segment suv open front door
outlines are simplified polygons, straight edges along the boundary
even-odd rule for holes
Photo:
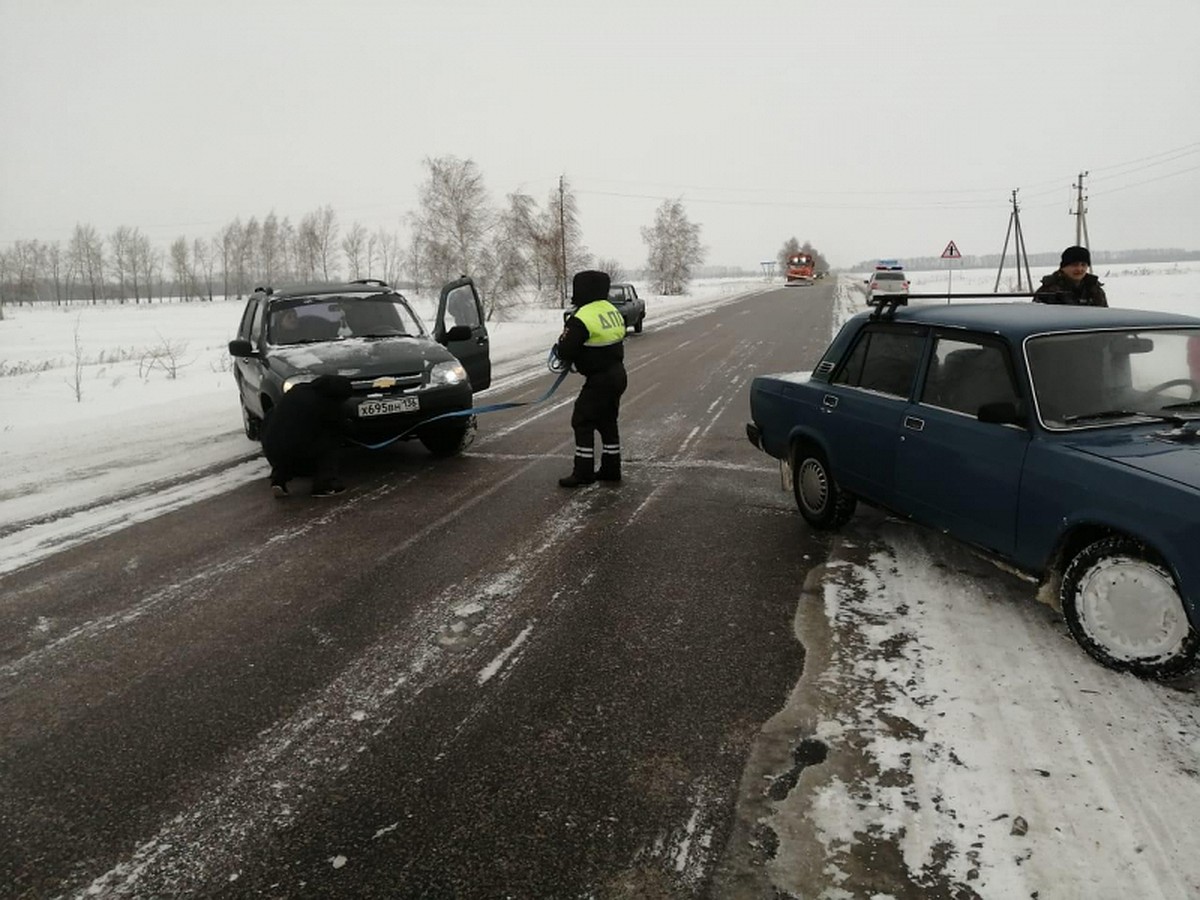
[[[489,388],[491,379],[490,346],[481,299],[471,278],[465,276],[442,286],[434,329],[434,339],[445,346],[462,363],[468,374],[473,390],[477,392]],[[463,339],[447,340],[451,330],[460,327],[467,327],[471,333]]]

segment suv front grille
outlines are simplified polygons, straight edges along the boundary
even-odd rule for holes
[[[403,375],[384,375],[352,380],[352,386],[354,394],[384,395],[399,394],[422,385],[422,378],[421,374],[405,374]]]

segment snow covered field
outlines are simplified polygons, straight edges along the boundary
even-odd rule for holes
[[[838,540],[830,563],[816,572],[796,613],[797,636],[808,647],[826,647],[828,657],[812,652],[791,702],[764,730],[793,751],[800,736],[828,747],[828,764],[805,767],[795,790],[770,805],[769,820],[780,840],[769,875],[783,889],[819,883],[826,898],[913,896],[911,887],[865,887],[859,875],[875,855],[892,853],[929,896],[1100,898],[1200,896],[1200,864],[1189,829],[1200,815],[1200,719],[1196,678],[1172,685],[1148,683],[1101,669],[1076,647],[1056,613],[1032,602],[1033,587],[930,532],[868,512],[858,515]],[[243,434],[226,346],[241,312],[241,301],[210,303],[49,308],[6,307],[0,340],[0,574],[67,546],[264,476],[266,465]],[[1112,305],[1200,314],[1200,262],[1097,268]],[[557,310],[531,310],[491,328],[497,385],[549,375],[542,364],[562,322]],[[751,279],[697,283],[690,298],[649,298],[648,327],[661,327],[770,285]],[[837,320],[863,309],[862,274],[838,279]],[[954,270],[953,292],[991,291],[996,271]],[[949,276],[941,271],[911,273],[913,292],[945,292]],[[763,478],[777,477],[764,458]]]

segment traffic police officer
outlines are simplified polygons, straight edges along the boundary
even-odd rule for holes
[[[575,308],[553,350],[563,364],[571,366],[586,379],[576,401],[571,420],[575,441],[574,466],[571,474],[558,480],[561,487],[573,488],[596,481],[617,482],[621,481],[621,458],[618,424],[620,398],[627,386],[627,374],[623,364],[626,329],[622,315],[608,300],[610,275],[593,269],[576,273],[573,279],[572,304]],[[599,432],[601,444],[601,461],[598,471],[594,469],[594,432]]]

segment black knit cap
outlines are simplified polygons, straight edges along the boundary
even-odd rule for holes
[[[572,299],[573,305],[578,306],[594,301],[607,299],[611,282],[610,276],[605,272],[594,270],[585,270],[577,273],[573,276]]]
[[[1078,246],[1071,246],[1064,250],[1061,257],[1060,268],[1076,262],[1083,262],[1091,266],[1090,253],[1086,247]]]

